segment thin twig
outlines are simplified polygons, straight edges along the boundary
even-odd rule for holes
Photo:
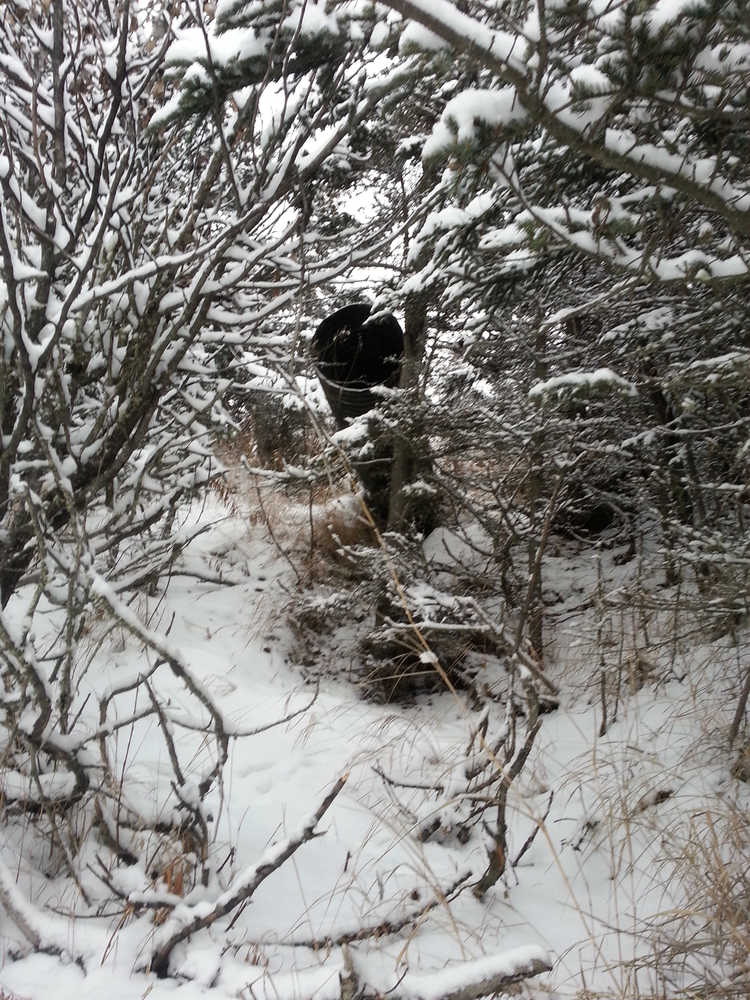
[[[341,933],[333,937],[313,939],[284,941],[280,943],[293,947],[303,947],[315,950],[323,950],[348,944],[354,942],[396,934],[406,927],[416,923],[437,906],[452,901],[460,892],[472,875],[470,871],[460,876],[441,894],[424,905],[396,921],[385,920],[376,925],[363,927]]]

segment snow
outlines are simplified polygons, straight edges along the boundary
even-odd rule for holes
[[[517,222],[513,222],[506,226],[499,229],[494,229],[487,232],[480,238],[479,244],[479,248],[483,250],[493,250],[524,243],[528,237],[528,232]]]
[[[476,123],[480,122],[492,129],[525,120],[528,115],[518,100],[514,88],[508,87],[490,90],[471,88],[463,91],[447,102],[439,121],[434,127],[431,135],[424,145],[422,156],[426,160],[441,154],[455,145],[471,141],[476,135]]]
[[[332,442],[337,445],[364,443],[368,438],[367,423],[365,419],[356,418],[349,426],[335,432],[331,437]]]
[[[424,17],[445,28],[450,36],[470,41],[479,48],[489,51],[499,60],[506,62],[515,69],[523,71],[525,67],[519,49],[517,36],[513,33],[491,29],[474,18],[460,12],[450,0],[411,0],[411,6],[421,12]]]
[[[124,925],[107,916],[73,922],[43,911],[51,901],[61,913],[85,909],[63,870],[47,880],[23,865],[17,881],[17,843],[11,826],[3,831],[0,856],[6,859],[3,884],[41,941],[63,950],[60,958],[33,950],[9,921],[2,926],[3,988],[12,997],[41,997],[53,979],[58,1000],[153,997],[248,996],[293,1000],[338,998],[345,963],[340,947],[311,950],[306,943],[399,918],[434,898],[439,904],[404,935],[381,934],[350,944],[355,971],[373,990],[415,1000],[435,1000],[470,980],[510,973],[528,961],[551,962],[553,970],[526,984],[528,996],[573,998],[581,988],[612,990],[618,961],[649,950],[646,925],[667,908],[680,905],[681,879],[669,882],[669,857],[679,853],[685,817],[724,815],[731,801],[747,808],[749,795],[729,775],[718,737],[733,712],[736,681],[728,665],[738,653],[713,645],[686,647],[677,673],[691,676],[623,696],[617,718],[600,737],[600,701],[583,697],[594,656],[598,614],[590,603],[600,584],[593,560],[569,552],[550,555],[546,581],[561,597],[548,611],[556,623],[551,660],[568,693],[566,704],[546,717],[530,764],[511,794],[511,843],[515,852],[535,828],[554,790],[553,810],[517,870],[481,902],[464,890],[449,904],[439,902],[441,890],[464,872],[481,873],[485,861],[483,835],[459,842],[467,741],[482,719],[493,733],[504,725],[504,703],[488,701],[480,715],[450,694],[403,706],[365,703],[335,659],[341,636],[331,636],[318,698],[307,712],[248,739],[232,739],[223,796],[208,803],[220,815],[214,849],[219,860],[237,852],[207,889],[198,885],[182,898],[138,866],[116,868],[116,883],[132,902],[178,903],[167,923],[154,927],[148,912]],[[239,582],[221,587],[177,576],[164,594],[129,608],[99,579],[94,586],[132,629],[128,634],[96,637],[95,658],[80,684],[101,700],[132,681],[146,667],[141,639],[168,630],[158,645],[200,680],[234,732],[260,730],[310,701],[288,614],[307,594],[325,604],[324,590],[298,589],[292,570],[253,513],[252,493],[236,496],[232,513],[216,501],[182,515],[182,532],[201,522],[206,528],[185,557],[195,569],[218,560]],[[200,932],[174,950],[172,972],[184,981],[159,980],[142,965],[158,934],[221,905],[284,850],[344,771],[351,772],[346,787],[320,823],[318,832],[288,864],[266,877],[234,924]],[[127,755],[127,794],[146,816],[161,817],[171,773],[152,717],[133,722],[119,752]],[[468,541],[440,528],[425,541],[425,555],[442,575],[482,564],[480,536]],[[276,534],[297,562],[310,544],[297,537],[309,519],[308,508],[266,492],[265,505],[277,503]],[[429,622],[441,616],[440,592],[415,582],[408,590],[415,609]],[[185,701],[176,680],[160,670],[152,677],[177,718]],[[415,785],[442,785],[442,795],[414,787],[390,796],[374,766]],[[605,586],[615,595],[635,568],[606,563]],[[180,735],[181,748],[194,746],[195,760],[185,791],[202,768],[200,734]],[[440,814],[444,832],[423,843],[413,833]],[[98,892],[94,870],[80,873],[88,892]],[[586,377],[611,382],[613,373],[588,373]],[[433,654],[424,651],[422,663],[434,666]],[[656,648],[638,654],[657,661]],[[23,779],[6,770],[6,783]],[[224,931],[237,947],[222,945]]]
[[[73,790],[74,784],[74,778],[72,774],[41,774],[35,777],[8,769],[2,773],[1,781],[4,795],[10,797],[22,797],[40,801],[44,800],[53,801],[57,798],[63,798]]]
[[[335,14],[327,13],[324,0],[311,0],[299,9],[291,13],[280,23],[280,27],[296,32],[308,37],[313,37],[320,34],[337,34],[339,30],[338,20]]]
[[[244,60],[252,58],[265,57],[268,41],[263,35],[256,36],[255,32],[242,28],[231,28],[218,35],[210,34],[206,36],[201,28],[196,27],[179,30],[177,37],[168,50],[167,59],[170,64],[188,64],[207,59],[206,39],[208,38],[210,56],[214,65],[224,66],[235,60]]]
[[[726,73],[730,71],[745,70],[750,64],[750,43],[736,43],[734,44],[721,44],[709,50],[705,50],[701,53],[696,61],[696,68],[708,71]]]
[[[30,87],[33,85],[33,81],[22,61],[6,52],[0,54],[0,65],[10,74],[19,78],[26,86]]]
[[[652,31],[656,33],[667,25],[677,21],[686,15],[694,14],[697,6],[695,0],[658,0],[647,8],[646,21]]]
[[[442,38],[420,24],[411,21],[401,33],[399,44],[399,51],[407,53],[414,49],[426,51],[436,51],[447,47],[447,43]]]
[[[375,50],[379,50],[387,45],[390,37],[390,31],[388,23],[384,20],[380,20],[374,26],[370,38],[370,47]]]
[[[521,988],[530,999],[663,995],[657,929],[668,915],[694,916],[713,903],[693,887],[713,853],[698,847],[718,841],[718,887],[746,868],[746,843],[732,837],[732,821],[743,830],[750,802],[747,785],[732,778],[726,738],[748,654],[747,622],[738,622],[730,639],[709,640],[697,622],[680,636],[670,610],[695,596],[666,586],[648,534],[636,560],[619,564],[626,545],[611,534],[587,550],[554,538],[544,565],[548,668],[562,698],[546,716],[527,766],[509,793],[510,867],[481,901],[470,891],[487,864],[488,832],[466,815],[495,790],[467,784],[467,774],[511,733],[507,664],[480,641],[504,623],[503,598],[482,604],[483,574],[497,571],[490,534],[465,525],[437,529],[423,543],[425,576],[398,583],[414,621],[388,623],[396,639],[414,640],[414,623],[431,636],[480,637],[472,649],[479,697],[439,691],[384,706],[362,698],[362,636],[374,623],[367,576],[349,576],[314,544],[311,523],[361,525],[359,499],[346,493],[320,503],[260,485],[234,466],[227,473],[230,495],[209,494],[203,505],[179,509],[166,549],[198,536],[174,564],[174,576],[154,593],[126,591],[127,542],[118,551],[118,585],[98,575],[91,580],[96,607],[70,650],[77,724],[65,737],[27,711],[19,727],[61,753],[40,774],[25,760],[2,759],[0,797],[62,800],[76,789],[65,753],[91,766],[100,737],[108,736],[116,787],[95,788],[104,814],[37,833],[35,820],[9,812],[0,835],[0,996],[14,1000],[54,995],[62,1000],[191,997],[336,1000],[350,972],[375,995],[436,1000],[474,980],[514,974],[531,962],[552,967]],[[632,274],[664,281],[747,280],[748,258],[739,237],[722,239],[722,219],[688,221],[680,238],[649,261],[638,244],[645,214],[675,191],[642,184],[606,201],[530,204],[516,214],[499,183],[466,203],[414,215],[413,263],[430,236],[447,246],[457,227],[478,229],[480,250],[504,254],[497,271],[533,266],[529,244],[539,232]],[[678,126],[651,145],[613,114],[603,138],[607,149],[647,175],[688,182],[739,214],[750,206],[748,193],[722,177],[742,176],[729,159],[685,156]],[[425,160],[486,139],[510,142],[527,118],[511,87],[462,91],[451,78],[435,96],[448,101],[423,150]],[[63,301],[53,295],[40,342],[26,345],[32,369],[59,332],[63,305],[77,316],[118,292],[142,315],[162,272],[205,265],[191,253],[157,256]],[[583,135],[610,110],[607,65],[586,47],[536,90],[560,120]],[[540,12],[529,5],[522,34],[490,31],[447,0],[410,0],[423,14],[488,52],[528,80],[540,63],[525,44],[541,37]],[[739,349],[664,372],[665,385],[685,411],[730,380],[747,380],[750,355]],[[532,386],[528,395],[636,393],[635,387],[609,367],[554,376]],[[250,901],[175,947],[167,980],[147,971],[153,947],[198,918],[215,915],[258,881]],[[221,300],[210,308],[204,343],[254,343],[246,307]],[[213,64],[267,57],[269,37],[238,27],[217,34],[209,30]],[[165,847],[151,826],[183,823],[210,824],[206,881],[181,885],[180,872],[201,868],[188,834]],[[208,82],[205,33],[175,27],[169,61],[186,67],[183,82]],[[310,0],[292,5],[282,28],[308,37],[341,30],[331,5]],[[646,310],[601,336],[615,346],[634,330],[655,340],[674,335],[673,308]],[[707,47],[694,65],[717,79],[748,72],[750,44]],[[637,22],[653,33],[693,18],[694,0],[655,0]],[[369,69],[352,116],[422,61]],[[292,93],[281,83],[261,115],[263,143],[291,124]],[[306,165],[330,147],[333,161],[346,166],[351,151],[334,125],[313,132],[303,147]],[[17,646],[25,647],[34,586],[15,596],[0,622]],[[39,230],[47,217],[20,183],[8,157],[0,157],[0,177]],[[208,718],[221,719],[228,757],[222,778],[203,798],[199,786],[218,755]],[[347,785],[288,864],[274,867],[301,837],[334,782],[345,773]],[[446,48],[428,28],[410,23],[400,36],[401,53]],[[603,42],[621,30],[622,4],[592,0]],[[240,247],[220,277],[202,286],[204,294],[226,290],[252,259]],[[253,390],[292,390],[261,364],[247,368]],[[35,645],[46,651],[60,611],[42,604]],[[591,305],[566,288],[548,328]],[[12,275],[28,285],[40,277],[33,251],[22,261],[11,253]],[[116,377],[126,349],[112,346],[91,360],[92,378],[108,364]],[[123,189],[111,227],[125,237],[133,189]],[[331,436],[334,446],[363,443],[366,428],[361,420]],[[417,644],[414,659],[426,674],[442,671],[442,656]],[[65,597],[70,573],[49,561],[47,590]],[[319,383],[299,377],[295,386],[314,411],[323,406]],[[373,49],[395,39],[397,20],[390,13],[373,32]],[[184,307],[190,292],[178,284],[160,300],[163,313]],[[293,153],[270,168],[263,196],[271,200]],[[149,445],[132,464],[146,485],[157,448]],[[477,599],[451,597],[451,585],[462,577],[476,581]],[[135,864],[116,859],[103,832],[137,852]],[[49,653],[37,665],[43,682],[66,667]],[[78,464],[70,457],[53,468],[67,490]],[[404,292],[441,279],[426,269],[401,284]],[[73,269],[86,274],[93,241],[71,257]],[[92,426],[84,422],[72,432],[73,454],[83,448]],[[701,993],[683,970],[672,980],[685,996]],[[4,54],[0,66],[30,82],[22,62]],[[289,263],[300,248],[281,242],[272,261]],[[360,217],[376,214],[359,189],[351,194]],[[145,695],[144,676],[160,699],[161,722]],[[179,93],[151,121],[164,122],[179,108]],[[184,773],[176,772],[163,732],[173,739]],[[508,773],[507,761],[490,757],[489,776]],[[502,168],[523,193],[507,150]],[[102,237],[112,254],[122,249],[113,230]],[[726,91],[702,86],[708,107]],[[216,21],[242,4],[221,0]],[[304,633],[304,616],[317,621],[314,640]],[[74,838],[81,853],[68,858],[65,837]],[[298,294],[288,288],[267,313]],[[197,412],[209,404],[185,390]],[[64,220],[58,220],[57,245],[67,239]],[[39,107],[40,121],[51,124],[50,108]],[[294,225],[291,214],[268,227]]]
[[[570,78],[573,84],[583,88],[588,92],[594,92],[598,91],[605,92],[612,89],[612,83],[606,74],[593,65],[587,64],[582,64],[570,70]]]
[[[588,391],[592,389],[612,388],[625,392],[629,395],[637,395],[636,387],[608,368],[601,368],[590,372],[573,372],[551,378],[536,384],[529,390],[529,398],[539,398],[552,393],[559,393],[564,390],[581,390]]]
[[[461,963],[432,974],[407,974],[399,988],[399,995],[416,1000],[440,1000],[448,994],[460,989],[468,982],[481,981],[499,976],[512,976],[533,962],[547,964],[548,956],[545,949],[535,946],[528,946],[484,957],[473,962]]]
[[[639,142],[632,131],[625,129],[606,128],[604,144],[606,148],[629,159],[635,164],[640,163],[659,171],[667,181],[672,177],[679,177],[697,184],[707,192],[714,195],[737,212],[747,212],[750,208],[750,195],[741,188],[737,188],[721,176],[715,159],[692,159],[681,153],[668,152],[666,148],[652,143]]]

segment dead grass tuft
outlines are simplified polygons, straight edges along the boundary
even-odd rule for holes
[[[691,817],[685,830],[680,852],[674,860],[670,881],[682,886],[687,904],[655,921],[651,931],[654,944],[654,965],[660,969],[665,982],[679,984],[685,996],[715,1000],[736,1000],[750,996],[750,830],[746,811],[736,803],[728,802],[722,811],[708,809]]]
[[[313,514],[311,525],[311,548],[321,558],[337,562],[350,561],[351,554],[347,551],[359,546],[373,547],[377,544],[376,536],[372,528],[363,515],[359,498],[350,493],[335,498],[317,507]]]

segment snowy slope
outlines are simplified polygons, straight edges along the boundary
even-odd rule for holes
[[[748,786],[731,778],[726,733],[734,712],[747,635],[737,641],[671,641],[670,623],[656,611],[650,617],[651,648],[632,620],[618,630],[631,638],[615,649],[602,638],[602,620],[616,626],[595,595],[617,592],[634,568],[616,567],[606,553],[598,572],[590,554],[563,548],[549,563],[551,669],[562,690],[561,708],[546,716],[531,758],[511,793],[509,841],[514,858],[537,831],[518,864],[480,901],[469,889],[486,867],[486,844],[480,823],[463,835],[466,748],[481,716],[465,698],[445,693],[394,706],[362,701],[333,645],[326,647],[327,662],[306,672],[289,621],[290,611],[317,586],[279,555],[278,543],[291,545],[291,560],[303,568],[294,537],[305,517],[291,507],[277,520],[274,540],[250,508],[229,511],[218,499],[187,516],[208,526],[189,553],[187,566],[206,579],[177,574],[164,594],[133,605],[152,630],[164,631],[238,732],[262,731],[233,740],[223,786],[210,801],[219,818],[212,852],[219,873],[213,903],[256,872],[258,863],[294,835],[342,775],[348,778],[311,840],[257,889],[250,904],[175,947],[169,980],[143,971],[150,950],[165,932],[150,910],[137,915],[112,904],[102,913],[86,905],[64,866],[44,878],[43,844],[31,850],[16,826],[2,832],[2,855],[19,903],[45,924],[44,940],[64,950],[60,958],[31,947],[7,916],[0,925],[3,999],[53,996],[62,1000],[182,996],[309,998],[338,997],[348,969],[373,991],[436,998],[474,974],[513,970],[515,961],[550,958],[554,968],[523,986],[531,997],[649,996],[708,975],[700,959],[670,958],[668,944],[691,919],[697,928],[713,905],[705,887],[742,866],[742,822],[749,805]],[[134,725],[118,744],[119,766],[142,795],[141,811],[158,816],[172,776],[153,716]],[[143,669],[143,647],[130,635],[113,634],[99,644],[94,670],[98,679]],[[616,653],[622,668],[620,690],[604,692],[610,717],[603,735],[600,672]],[[141,900],[156,888],[146,873],[123,867],[116,872],[120,888]],[[93,899],[103,895],[94,847],[77,875]],[[180,745],[199,769],[204,750],[199,734],[187,734]],[[503,724],[504,705],[490,704],[489,732]],[[654,672],[632,680],[636,653]],[[308,710],[273,728],[263,729],[315,699]],[[420,834],[435,816],[441,820],[434,837]],[[235,580],[232,586],[209,582],[212,572]],[[720,979],[733,967],[729,940]],[[209,906],[195,891],[185,902]],[[696,888],[713,859],[715,871]],[[309,675],[323,675],[317,693]],[[173,698],[183,697],[175,680]]]

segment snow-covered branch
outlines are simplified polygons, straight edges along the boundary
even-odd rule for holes
[[[607,118],[620,101],[617,84],[594,66],[586,66],[575,53],[563,55],[569,60],[566,74],[558,78],[550,70],[542,79],[534,72],[539,60],[528,52],[529,36],[490,29],[445,0],[384,0],[384,5],[417,22],[490,71],[510,89],[532,125],[540,126],[558,143],[580,156],[654,185],[667,186],[721,217],[729,230],[744,238],[750,235],[750,191],[734,182],[718,156],[704,157],[689,149],[675,153],[668,142],[657,143],[639,138],[633,128],[608,126]],[[509,101],[504,115],[494,110],[490,124],[503,129],[518,117],[515,101]],[[734,68],[712,64],[709,46],[695,53],[696,83],[702,83],[701,60],[707,59],[712,72]],[[597,36],[596,16],[592,14],[590,22],[584,22],[583,30]],[[591,86],[591,79],[602,80],[611,91],[603,101],[600,86]],[[450,125],[460,97],[446,108],[444,118]],[[486,116],[477,104],[469,110],[470,118],[481,119]],[[440,135],[452,146],[445,123],[440,123]],[[438,142],[436,135],[427,149],[434,156]]]
[[[171,953],[177,945],[199,931],[210,926],[240,905],[250,899],[260,884],[283,865],[301,846],[315,836],[318,824],[346,783],[349,775],[345,774],[336,782],[315,811],[302,825],[299,831],[270,848],[259,862],[237,875],[227,890],[208,907],[203,903],[194,905],[182,904],[176,907],[159,933],[150,964],[150,969],[162,977],[168,974]]]

